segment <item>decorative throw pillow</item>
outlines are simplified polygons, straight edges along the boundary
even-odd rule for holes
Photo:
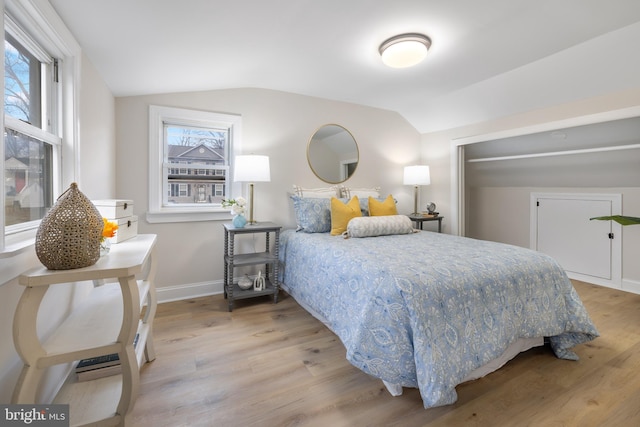
[[[369,197],[380,198],[380,187],[364,188],[353,188],[344,186],[339,189],[343,198],[347,198],[349,199],[355,196],[365,200]]]
[[[391,194],[385,200],[381,202],[373,197],[368,197],[368,208],[370,216],[379,216],[396,215],[398,214],[397,210],[396,203]]]
[[[340,192],[339,188],[335,186],[319,188],[304,188],[293,184],[294,194],[301,197],[320,198],[325,198],[329,199],[332,197],[340,197]]]
[[[297,231],[309,233],[322,233],[331,231],[331,199],[327,198],[313,198],[291,195],[290,197],[293,202],[294,212],[297,224]]]
[[[353,197],[347,204],[336,198],[331,198],[331,235],[339,235],[346,231],[347,225],[352,218],[359,217],[362,215],[360,209],[360,204],[357,196]]]
[[[383,216],[373,216],[354,218],[347,224],[346,237],[360,238],[399,234],[410,234],[414,232],[412,221],[405,215],[387,215]]]

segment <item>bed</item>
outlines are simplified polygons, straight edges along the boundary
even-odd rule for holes
[[[366,373],[382,380],[392,394],[400,394],[403,387],[419,388],[425,408],[452,404],[457,398],[455,387],[464,381],[476,378],[498,368],[517,353],[547,340],[558,358],[576,360],[572,347],[596,338],[599,334],[566,274],[553,259],[539,252],[504,244],[424,231],[356,238],[321,232],[306,232],[299,228],[281,232],[279,252],[281,287],[302,306],[331,329],[344,344],[348,361]]]

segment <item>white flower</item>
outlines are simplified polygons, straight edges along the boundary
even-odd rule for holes
[[[244,215],[246,208],[246,201],[243,197],[239,197],[235,199],[222,200],[222,207],[230,207],[230,212],[234,215]]]
[[[235,215],[243,215],[245,212],[245,207],[243,206],[238,204],[234,204],[231,208],[231,213]]]

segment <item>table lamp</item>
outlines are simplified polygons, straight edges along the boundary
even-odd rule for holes
[[[268,156],[260,155],[239,155],[235,157],[234,174],[234,181],[239,182],[249,182],[249,204],[249,216],[248,223],[249,225],[256,224],[253,214],[254,208],[254,182],[270,182],[270,168]]]
[[[404,177],[403,181],[404,185],[414,185],[414,212],[410,215],[416,216],[421,214],[418,211],[418,199],[419,191],[418,187],[421,185],[430,185],[430,175],[429,166],[423,165],[415,165],[413,166],[406,166],[404,169]]]

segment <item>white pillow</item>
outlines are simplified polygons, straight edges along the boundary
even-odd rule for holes
[[[407,215],[387,215],[385,216],[367,216],[352,218],[347,225],[347,229],[345,233],[345,237],[352,237],[356,238],[381,236],[399,234],[409,234],[415,232],[411,221]]]
[[[372,197],[377,199],[380,198],[380,187],[364,188],[358,188],[342,187],[341,189],[342,197],[345,198],[350,199],[354,196],[356,196],[361,200],[368,200],[368,197]]]
[[[301,197],[318,198],[329,198],[333,197],[340,198],[339,190],[336,186],[321,188],[315,188],[311,189],[305,188],[295,185],[293,185],[294,195]]]

